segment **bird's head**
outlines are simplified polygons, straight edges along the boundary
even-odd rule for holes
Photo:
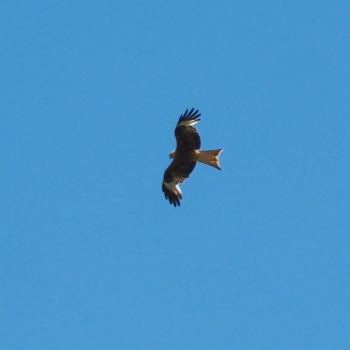
[[[175,157],[175,151],[173,151],[169,154],[169,158],[171,159],[174,159]]]

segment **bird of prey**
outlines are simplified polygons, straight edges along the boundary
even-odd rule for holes
[[[176,142],[177,142],[176,150],[170,153],[170,158],[174,160],[165,171],[162,186],[162,191],[164,192],[165,198],[169,200],[170,204],[175,206],[180,206],[180,201],[182,198],[182,193],[179,184],[189,177],[195,166],[197,161],[204,163],[220,170],[219,157],[223,149],[207,150],[200,150],[201,144],[201,140],[197,130],[197,129],[192,126],[199,122],[201,114],[193,108],[190,110],[186,109],[185,113],[180,116],[175,131]]]

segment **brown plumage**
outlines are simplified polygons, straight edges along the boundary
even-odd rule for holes
[[[219,162],[219,156],[223,149],[219,149],[207,151],[200,150],[201,144],[201,140],[197,130],[197,129],[192,126],[199,122],[200,113],[192,108],[190,111],[186,110],[184,114],[180,116],[175,130],[175,134],[177,145],[176,150],[169,155],[173,160],[165,172],[162,187],[166,199],[175,206],[180,206],[180,201],[182,198],[182,193],[179,184],[189,177],[195,166],[197,161],[207,164],[221,170]]]

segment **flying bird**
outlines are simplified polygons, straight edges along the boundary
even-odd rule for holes
[[[223,150],[224,149],[206,150],[200,150],[201,144],[201,140],[198,131],[192,126],[200,121],[200,113],[193,108],[190,110],[186,109],[185,113],[180,116],[175,131],[176,143],[177,141],[176,150],[170,153],[170,158],[174,160],[165,171],[162,186],[162,191],[164,192],[165,198],[169,200],[170,204],[175,206],[180,206],[180,201],[182,198],[182,193],[179,184],[183,182],[191,173],[195,167],[197,162],[198,161],[211,166],[217,169],[221,170],[219,162],[219,157]]]

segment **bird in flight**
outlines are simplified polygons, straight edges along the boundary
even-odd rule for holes
[[[224,149],[206,150],[200,150],[201,144],[201,140],[198,131],[192,126],[200,121],[200,113],[193,108],[188,111],[188,108],[179,118],[175,131],[176,142],[177,142],[176,150],[170,153],[170,158],[174,160],[165,171],[162,186],[162,191],[164,192],[165,198],[169,200],[170,204],[175,206],[180,206],[180,201],[182,198],[182,193],[179,184],[189,177],[195,166],[198,161],[211,166],[217,169],[221,170],[219,162],[219,157],[223,150]]]

